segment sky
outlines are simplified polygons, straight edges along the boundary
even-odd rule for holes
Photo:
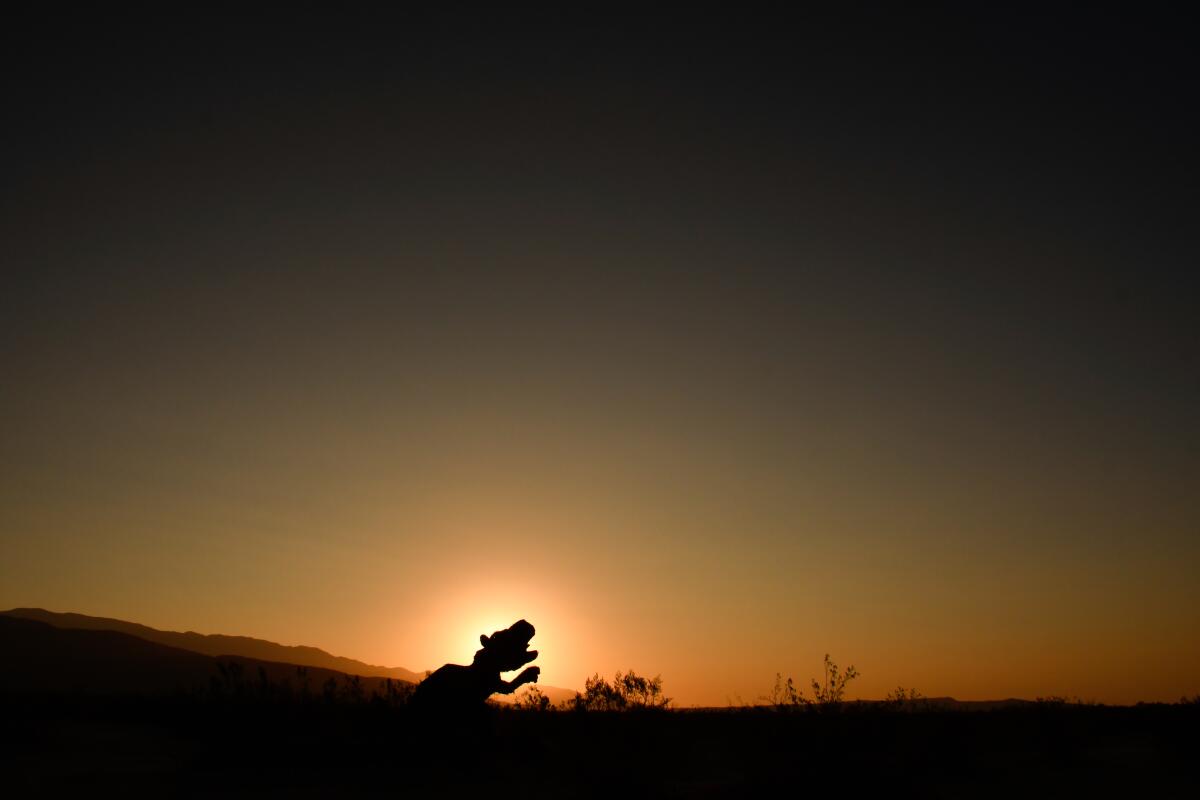
[[[835,15],[559,17],[512,12],[248,19],[194,9],[191,18],[20,17],[6,28],[0,200],[4,262],[0,308],[0,604],[125,618],[166,629],[250,635],[416,670],[469,661],[479,634],[530,619],[544,684],[578,689],[593,672],[658,674],[679,705],[754,702],[781,673],[806,685],[826,654],[862,673],[849,694],[877,698],[899,685],[964,700],[1061,695],[1121,703],[1200,693],[1200,344],[1196,324],[1196,130],[1184,27],[1152,14],[879,10],[863,6]]]

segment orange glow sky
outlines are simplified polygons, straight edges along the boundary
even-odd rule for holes
[[[119,617],[166,629],[250,635],[416,671],[470,658],[479,635],[523,617],[535,624],[543,683],[577,689],[592,672],[657,674],[682,705],[751,701],[769,690],[778,671],[807,685],[826,653],[862,672],[851,693],[876,698],[899,685],[966,700],[1064,695],[1104,701],[1170,700],[1200,691],[1200,392],[1191,232],[1181,219],[1189,138],[1150,124],[1142,61],[1111,85],[981,29],[986,45],[925,42],[926,61],[906,63],[882,30],[707,32],[669,39],[693,57],[664,56],[660,37],[539,38],[524,49],[449,30],[292,52],[297,38],[198,46],[185,31],[100,52],[91,38],[52,45],[96,56],[86,71],[68,69],[65,52],[28,54],[4,153],[7,282],[0,296],[0,604]]]

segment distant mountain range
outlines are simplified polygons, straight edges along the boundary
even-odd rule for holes
[[[424,674],[398,667],[391,668],[367,664],[353,659],[333,655],[318,648],[306,646],[289,646],[251,637],[187,632],[163,631],[139,624],[111,618],[95,617],[73,613],[58,613],[36,608],[19,608],[0,612],[0,615],[40,621],[61,629],[103,630],[120,632],[162,645],[211,656],[232,656],[325,669],[353,675],[387,678],[415,683],[423,679]]]
[[[237,679],[251,685],[264,679],[274,685],[288,684],[298,689],[307,686],[316,694],[332,679],[340,690],[347,686],[351,676],[336,671],[227,655],[215,657],[160,644],[117,631],[57,628],[41,621],[0,614],[0,649],[6,655],[0,659],[0,692],[76,692],[101,695],[131,693],[148,695],[208,688],[235,664]],[[365,695],[385,691],[386,677],[359,677],[359,685]]]
[[[220,674],[220,666],[238,661],[246,680],[257,680],[260,672],[273,682],[305,683],[316,692],[332,677],[341,685],[351,676],[359,676],[364,693],[382,690],[387,679],[416,684],[425,674],[402,668],[372,665],[307,646],[289,646],[250,637],[165,631],[122,620],[71,613],[59,613],[37,608],[19,608],[0,612],[0,651],[7,655],[0,660],[0,689],[53,690],[150,693],[209,685],[212,678]],[[538,688],[555,704],[574,698],[575,691],[542,685]],[[303,675],[296,668],[306,667]]]

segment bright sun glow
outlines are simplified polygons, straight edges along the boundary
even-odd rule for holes
[[[566,610],[557,594],[542,586],[534,587],[527,584],[510,584],[498,579],[466,583],[448,594],[445,601],[430,610],[430,627],[428,640],[431,645],[428,668],[436,668],[443,663],[469,663],[480,646],[479,637],[508,627],[520,619],[526,619],[537,628],[529,648],[539,650],[539,658],[533,663],[542,668],[542,682],[565,681],[572,684],[577,682],[572,675],[564,673],[563,668],[572,649],[570,630],[571,615]]]

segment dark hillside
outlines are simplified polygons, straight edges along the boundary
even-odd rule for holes
[[[265,681],[274,686],[322,692],[330,682],[340,689],[349,686],[367,696],[375,692],[385,692],[387,679],[375,677],[357,678],[337,671],[262,660],[224,656],[217,658],[152,642],[133,635],[109,630],[76,630],[57,628],[42,622],[0,615],[0,685],[4,692],[14,694],[47,693],[116,695],[127,694],[149,695],[211,689],[215,683],[227,691]]]
[[[409,669],[371,665],[349,658],[333,655],[316,647],[304,646],[290,646],[250,637],[190,632],[164,631],[140,624],[112,618],[96,617],[74,613],[57,613],[38,608],[18,608],[0,613],[0,615],[35,620],[63,629],[104,630],[121,632],[152,642],[210,656],[232,656],[313,667],[349,674],[417,682],[424,676]]]

